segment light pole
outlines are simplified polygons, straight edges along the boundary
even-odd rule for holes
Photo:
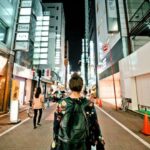
[[[115,101],[115,106],[117,111],[117,104],[116,93],[116,89],[114,75],[114,64],[111,62],[113,61],[112,58],[112,52],[110,48],[110,59],[111,67],[111,71],[113,82],[114,95]]]

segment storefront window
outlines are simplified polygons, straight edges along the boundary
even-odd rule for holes
[[[107,18],[108,32],[110,33],[114,32],[118,32],[119,28],[118,30],[118,17],[117,13],[116,0],[106,0],[106,6]]]
[[[4,98],[5,90],[6,76],[6,68],[7,58],[0,56],[0,65],[1,63],[0,68],[0,111],[4,110],[3,109]]]
[[[0,42],[6,43],[7,29],[8,29],[6,25],[1,21],[3,20],[0,20]]]

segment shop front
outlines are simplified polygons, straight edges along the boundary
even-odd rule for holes
[[[19,94],[18,99],[19,103],[19,107],[21,107],[25,104],[26,104],[30,101],[31,97],[32,81],[33,77],[32,70],[25,67],[17,64],[15,62],[13,72],[13,77],[14,75],[13,79],[18,81],[19,83]]]
[[[0,112],[4,111],[4,103],[5,95],[6,87],[7,73],[7,65],[8,59],[6,57],[0,56]]]

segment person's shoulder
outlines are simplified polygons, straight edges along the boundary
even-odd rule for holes
[[[89,99],[88,98],[84,98],[83,100],[83,104],[88,107],[94,107],[94,102],[93,102]]]
[[[44,97],[44,94],[40,94],[40,97]]]
[[[64,104],[65,102],[68,106],[71,102],[72,104],[72,101],[70,97],[65,97],[67,98],[63,98],[57,101],[59,102],[56,103],[60,104]]]
[[[71,105],[71,101],[69,97],[65,98],[60,99],[57,103],[57,106],[56,111],[60,113],[64,113],[63,114],[68,110],[68,107],[69,109]]]

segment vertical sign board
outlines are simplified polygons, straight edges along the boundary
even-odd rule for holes
[[[10,113],[10,122],[13,123],[17,123],[21,120],[18,119],[19,111],[19,81],[14,79],[12,81],[12,85],[11,98]]]

